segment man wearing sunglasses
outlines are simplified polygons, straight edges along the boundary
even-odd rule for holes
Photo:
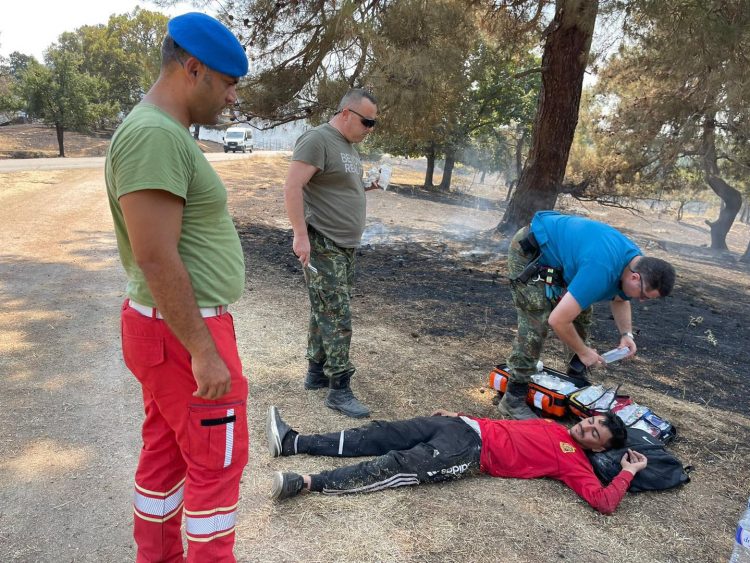
[[[308,370],[303,386],[309,390],[328,388],[325,405],[350,417],[359,418],[369,416],[369,408],[354,396],[349,383],[355,370],[348,356],[352,332],[350,305],[355,263],[355,253],[365,226],[366,201],[365,190],[378,188],[377,182],[365,186],[362,177],[363,168],[354,144],[361,142],[377,124],[377,103],[372,94],[362,89],[353,89],[345,94],[330,121],[306,132],[297,140],[284,187],[285,205],[294,234],[293,251],[301,262],[311,304],[307,348]]]
[[[631,299],[642,301],[668,296],[672,290],[675,278],[674,268],[665,260],[643,256],[637,245],[611,226],[585,218],[561,214],[554,211],[540,211],[535,214],[530,225],[519,230],[512,239],[508,254],[508,265],[512,296],[518,318],[518,331],[507,363],[511,374],[508,388],[498,408],[505,417],[520,419],[537,418],[526,402],[529,381],[535,372],[550,327],[574,354],[570,362],[568,374],[581,379],[584,385],[586,368],[604,365],[605,359],[586,342],[593,315],[592,304],[599,301],[609,301],[612,315],[620,336],[618,348],[628,348],[628,357],[635,355],[637,348],[633,337]]]

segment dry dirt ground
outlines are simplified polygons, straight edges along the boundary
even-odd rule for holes
[[[229,187],[231,209],[242,238],[247,260],[247,290],[234,309],[241,355],[250,384],[251,457],[242,486],[236,553],[239,561],[726,561],[731,548],[735,525],[748,494],[750,412],[747,340],[750,285],[748,270],[704,247],[709,237],[703,218],[639,215],[561,200],[560,207],[610,222],[626,231],[649,253],[672,260],[680,273],[673,298],[633,307],[640,354],[636,360],[596,372],[593,378],[614,385],[676,424],[680,433],[672,448],[693,470],[691,483],[677,491],[628,495],[614,516],[602,517],[558,482],[491,479],[483,475],[450,483],[341,498],[306,495],[277,505],[266,499],[273,470],[313,471],[347,463],[343,460],[306,457],[269,459],[262,424],[267,405],[276,404],[290,424],[306,432],[344,429],[352,422],[323,406],[324,391],[303,391],[304,347],[308,305],[299,267],[294,257],[280,190],[288,155],[258,153],[215,165]],[[123,297],[124,277],[118,264],[100,169],[0,173],[0,381],[0,561],[128,561],[134,558],[129,500],[139,444],[140,404],[138,387],[119,358],[118,306]],[[457,174],[458,193],[436,194],[408,187],[421,181],[420,161],[394,161],[394,188],[368,194],[368,227],[359,253],[354,308],[355,391],[372,407],[375,418],[392,419],[427,414],[439,406],[492,417],[491,392],[484,390],[489,369],[508,354],[515,327],[504,263],[507,241],[490,234],[502,213],[504,192],[495,180],[483,186],[469,173]],[[617,342],[606,307],[598,307],[593,341],[601,351]],[[730,250],[738,257],[750,237],[747,227],[737,224],[729,235]],[[543,355],[546,364],[560,367],[561,348],[554,338]]]

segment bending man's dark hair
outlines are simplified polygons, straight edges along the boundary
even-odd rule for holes
[[[662,259],[651,257],[642,257],[637,263],[634,271],[640,274],[643,278],[644,283],[647,288],[658,291],[661,297],[665,297],[670,294],[674,286],[676,276],[674,267],[669,263]]]
[[[341,112],[352,104],[356,104],[363,99],[367,99],[375,105],[378,105],[377,101],[373,94],[362,88],[356,88],[348,91],[342,98],[337,108],[337,113]]]
[[[621,448],[625,445],[627,436],[627,429],[622,419],[612,412],[608,412],[604,415],[605,417],[604,425],[609,429],[612,434],[612,438],[606,446],[607,449],[617,449]]]

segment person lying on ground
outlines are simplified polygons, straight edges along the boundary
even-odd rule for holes
[[[595,509],[605,514],[612,513],[623,498],[635,474],[646,467],[647,459],[643,454],[630,450],[621,459],[622,470],[607,487],[600,483],[584,451],[600,452],[610,448],[622,448],[625,442],[626,429],[621,419],[611,413],[584,419],[569,429],[561,424],[545,419],[523,420],[498,420],[473,417],[439,409],[431,416],[390,422],[374,421],[364,426],[326,434],[303,435],[292,429],[281,417],[276,406],[270,406],[267,414],[266,431],[270,456],[275,457],[302,454],[339,457],[379,456],[374,459],[317,474],[301,475],[290,472],[277,472],[273,479],[271,499],[280,500],[295,496],[304,490],[333,495],[362,492],[456,479],[477,469],[492,476],[511,478],[553,478],[566,484]]]

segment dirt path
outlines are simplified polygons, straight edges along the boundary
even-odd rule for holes
[[[247,251],[247,293],[234,309],[241,354],[250,383],[251,458],[243,481],[236,550],[239,561],[700,561],[721,561],[727,558],[750,467],[746,336],[750,279],[745,270],[723,262],[700,247],[700,223],[678,225],[668,217],[643,220],[608,212],[606,219],[626,229],[647,249],[675,260],[681,272],[679,294],[665,304],[635,310],[641,358],[629,366],[597,375],[607,382],[624,382],[626,390],[675,422],[682,432],[674,450],[697,468],[690,486],[665,494],[628,495],[615,516],[602,518],[557,482],[476,478],[450,484],[345,498],[307,496],[277,505],[265,499],[273,470],[313,471],[344,463],[322,458],[268,459],[263,434],[263,414],[268,404],[277,404],[289,422],[306,431],[339,430],[351,422],[323,406],[323,392],[303,392],[301,385],[307,302],[290,243],[279,187],[286,161],[278,157],[256,154],[216,165],[230,187],[230,205]],[[125,282],[117,258],[100,169],[78,169],[0,173],[0,427],[0,562],[121,562],[133,560],[131,495],[141,419],[138,387],[119,359],[118,313]],[[354,305],[356,386],[378,418],[392,419],[427,413],[441,406],[492,417],[494,411],[483,386],[489,367],[507,353],[514,328],[503,272],[503,242],[484,235],[500,214],[497,200],[471,196],[426,194],[396,186],[394,191],[370,193],[366,242],[360,252]],[[594,337],[602,348],[612,342],[611,323],[601,308]],[[747,244],[747,230],[733,232],[729,245],[737,252]],[[554,343],[546,353],[553,359],[558,352]]]
[[[0,559],[15,561],[124,561],[133,553],[127,531],[131,516],[118,504],[129,495],[138,441],[138,412],[137,390],[123,368],[117,348],[118,330],[118,303],[122,299],[123,277],[117,266],[114,241],[99,169],[0,174],[0,238],[2,245],[0,308],[0,375],[4,384],[0,400],[0,422],[4,437],[0,443],[0,529]],[[96,537],[109,538],[99,546]]]

